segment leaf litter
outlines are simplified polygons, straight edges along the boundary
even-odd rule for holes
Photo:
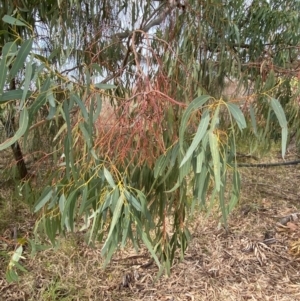
[[[22,274],[18,283],[6,283],[5,272],[7,265],[4,255],[0,257],[0,301],[20,300],[101,300],[105,301],[120,300],[170,301],[189,300],[268,300],[273,301],[300,300],[300,236],[299,221],[300,215],[299,166],[286,167],[241,169],[242,179],[242,196],[240,202],[228,219],[228,231],[219,225],[219,212],[216,206],[208,217],[206,212],[198,212],[191,220],[191,232],[193,237],[183,260],[176,258],[170,278],[164,275],[157,279],[158,268],[143,247],[137,255],[129,245],[126,249],[117,252],[105,270],[102,269],[101,245],[91,249],[85,245],[82,233],[75,233],[60,241],[60,247],[39,252],[31,257],[27,247],[23,255],[27,258],[21,262],[30,273]],[[0,238],[0,253],[15,248],[7,243],[11,240],[9,227],[1,229]],[[22,233],[31,233],[33,225],[33,217],[28,214],[24,223],[17,225]]]

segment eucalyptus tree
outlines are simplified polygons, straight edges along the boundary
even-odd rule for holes
[[[80,228],[86,233],[87,244],[93,244],[95,240],[104,241],[102,252],[108,262],[117,248],[123,248],[129,239],[137,250],[142,240],[161,269],[169,271],[177,249],[184,254],[189,238],[187,217],[198,205],[205,206],[207,201],[219,200],[224,226],[227,216],[239,199],[240,182],[236,157],[236,137],[259,142],[269,142],[278,131],[282,139],[282,157],[285,153],[289,127],[296,130],[299,125],[297,98],[299,70],[299,1],[248,0],[168,1],[59,1],[53,0],[12,2],[7,0],[0,3],[2,57],[0,65],[0,102],[2,112],[12,110],[19,114],[20,126],[14,135],[0,146],[2,150],[22,137],[27,142],[29,129],[36,130],[42,122],[57,123],[58,129],[51,144],[54,161],[53,169],[43,181],[41,196],[33,207],[35,212],[44,210],[40,221],[52,243],[56,243],[57,234]],[[224,94],[231,82],[236,89],[229,96]],[[56,163],[56,158],[63,153],[64,163]],[[16,86],[8,88],[13,79]]]

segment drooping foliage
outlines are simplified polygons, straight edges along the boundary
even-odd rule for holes
[[[54,245],[58,234],[80,229],[85,232],[88,245],[96,240],[104,242],[102,252],[108,262],[116,249],[123,246],[130,239],[137,250],[141,241],[145,244],[158,265],[169,272],[176,250],[180,249],[183,256],[189,239],[187,217],[197,205],[204,206],[218,198],[224,226],[227,216],[239,199],[240,181],[235,156],[237,138],[266,143],[277,137],[282,137],[282,153],[284,157],[290,127],[294,132],[299,126],[299,17],[300,1],[235,0],[228,2],[219,0],[199,1],[62,1],[51,0],[41,1],[25,0],[21,2],[4,0],[0,4],[0,51],[0,106],[1,121],[4,125],[19,122],[17,128],[0,147],[4,149],[23,139],[25,149],[34,140],[31,133],[36,133],[43,125],[43,135],[50,140],[48,152],[35,144],[36,150],[44,153],[42,159],[51,162],[47,173],[38,175],[40,195],[34,206],[34,212],[44,211],[39,222]],[[25,182],[23,188],[24,198],[30,198],[35,187],[27,189],[31,182]],[[16,274],[11,267],[9,277],[14,280]],[[57,159],[63,154],[63,163]]]

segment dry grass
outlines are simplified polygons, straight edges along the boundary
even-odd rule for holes
[[[60,248],[43,251],[32,257],[26,251],[23,263],[29,273],[23,274],[19,283],[7,284],[4,273],[6,262],[0,257],[1,272],[0,277],[0,300],[41,300],[46,301],[63,300],[67,301],[74,300],[86,301],[97,300],[179,300],[191,301],[196,300],[271,300],[300,300],[300,278],[299,265],[300,245],[299,166],[263,169],[242,169],[243,194],[240,203],[230,217],[228,233],[219,225],[215,213],[208,217],[202,212],[197,213],[191,226],[193,238],[183,261],[176,260],[171,277],[163,276],[156,280],[157,268],[154,264],[148,265],[150,259],[144,249],[139,255],[129,248],[117,253],[105,271],[101,268],[103,260],[100,254],[100,248],[92,249],[85,246],[82,237],[76,234],[61,242]],[[32,231],[32,222],[27,215],[25,224],[19,225],[23,231]],[[9,225],[0,234],[4,238],[9,236]]]

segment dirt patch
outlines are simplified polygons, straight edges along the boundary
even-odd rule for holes
[[[300,275],[299,270],[300,256],[300,215],[299,166],[262,169],[241,169],[243,186],[243,191],[240,203],[229,218],[229,232],[218,224],[218,209],[216,207],[208,218],[205,212],[198,212],[191,225],[192,241],[182,261],[178,257],[172,270],[171,277],[163,276],[156,280],[158,270],[146,251],[142,249],[138,255],[130,247],[116,254],[106,270],[102,270],[101,246],[94,249],[85,246],[82,235],[71,235],[67,240],[62,240],[59,248],[42,251],[32,257],[25,250],[25,259],[22,263],[30,273],[23,274],[19,283],[7,284],[4,274],[6,261],[1,256],[0,300],[144,300],[265,300],[300,300]],[[2,229],[0,236],[8,238],[8,229]],[[31,228],[32,224],[28,223],[25,227]],[[7,247],[13,249],[13,245]]]

